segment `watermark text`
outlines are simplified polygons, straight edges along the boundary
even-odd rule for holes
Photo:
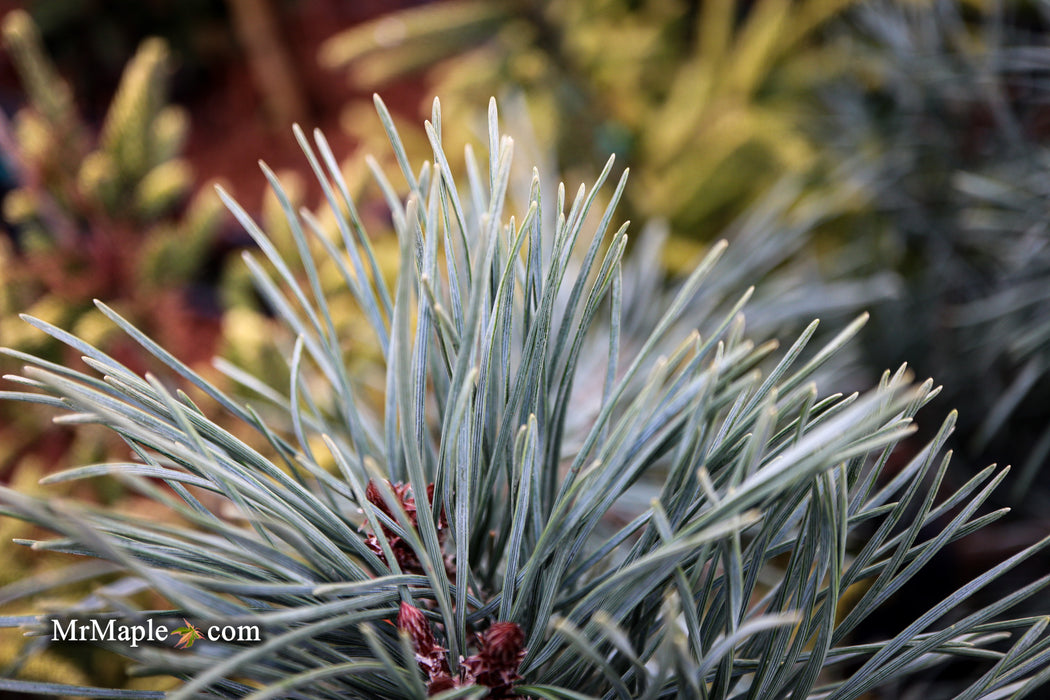
[[[113,618],[100,620],[96,618],[82,619],[51,619],[51,640],[57,642],[99,642],[122,643],[134,648],[144,643],[168,643],[174,638],[178,638],[175,644],[179,647],[189,647],[198,640],[232,643],[257,643],[262,641],[262,631],[258,625],[221,625],[199,626],[183,620],[186,625],[173,629],[150,618],[136,624],[128,624]]]

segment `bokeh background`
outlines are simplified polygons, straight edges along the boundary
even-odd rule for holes
[[[390,162],[370,96],[381,93],[410,149],[421,159],[428,155],[421,125],[435,96],[441,97],[449,153],[479,142],[488,98],[496,95],[522,161],[534,161],[572,187],[595,176],[610,153],[633,173],[619,216],[634,222],[633,258],[660,263],[671,281],[714,240],[730,238],[727,283],[760,288],[748,326],[757,336],[785,337],[818,314],[832,331],[865,309],[872,315],[848,362],[830,371],[824,391],[860,389],[903,362],[945,386],[911,445],[918,450],[950,408],[960,411],[950,489],[992,462],[1015,466],[995,505],[1014,508],[1011,517],[954,545],[929,576],[900,591],[880,618],[890,631],[989,565],[1039,539],[1050,527],[1050,196],[1050,2],[962,0],[389,0],[39,0],[1,3],[4,48],[0,60],[2,231],[0,238],[0,344],[61,362],[77,359],[18,320],[23,311],[69,329],[141,370],[150,363],[102,320],[90,301],[99,297],[138,324],[182,360],[204,369],[217,353],[274,382],[287,373],[265,309],[248,282],[238,256],[251,242],[222,207],[211,186],[220,182],[280,242],[293,246],[256,159],[276,170],[298,204],[320,211],[320,193],[291,133],[293,121],[328,136],[374,233],[389,228],[380,192],[369,184],[364,152]],[[100,434],[51,425],[48,414],[0,403],[0,480],[34,492],[40,477],[64,465],[102,461],[121,448]],[[120,664],[54,648],[41,655],[9,629],[0,638],[0,673],[57,682],[126,683]],[[0,607],[8,615],[27,604],[18,587],[48,569],[50,560],[10,543],[26,527],[0,520]],[[76,485],[101,503],[132,510],[138,505],[115,484]],[[347,294],[332,303],[348,333],[360,322]],[[374,243],[391,270],[395,246],[380,233]],[[886,632],[873,625],[858,634],[877,640]],[[5,371],[18,366],[17,356],[3,359]]]

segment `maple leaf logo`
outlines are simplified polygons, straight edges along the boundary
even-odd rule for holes
[[[177,629],[173,630],[169,636],[180,635],[180,639],[175,644],[175,648],[190,648],[198,640],[202,638],[201,632],[194,625],[190,623],[184,618],[185,626]]]

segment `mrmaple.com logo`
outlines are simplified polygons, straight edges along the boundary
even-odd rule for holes
[[[175,640],[176,648],[188,648],[200,640],[233,643],[256,643],[262,641],[261,628],[256,625],[223,625],[197,626],[184,619],[182,626],[173,629],[164,624],[157,624],[152,618],[138,624],[119,623],[116,619],[101,620],[94,618],[84,620],[75,618],[66,620],[51,619],[51,640],[57,642],[99,642],[122,643],[134,648],[143,643],[163,643]]]

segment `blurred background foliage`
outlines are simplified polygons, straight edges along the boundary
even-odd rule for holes
[[[2,41],[16,68],[26,99],[11,120],[0,116],[0,137],[8,186],[0,205],[8,235],[0,240],[0,336],[7,347],[64,361],[59,344],[49,343],[28,330],[17,314],[28,313],[53,320],[123,356],[132,351],[127,342],[113,338],[91,299],[111,299],[190,362],[208,358],[216,345],[218,322],[190,296],[191,286],[198,282],[225,214],[208,187],[197,187],[190,164],[179,156],[189,126],[186,110],[168,104],[166,95],[170,66],[168,49],[162,39],[145,40],[130,60],[100,126],[96,130],[80,115],[72,91],[45,53],[39,32],[28,14],[14,10],[3,18]],[[104,443],[73,446],[71,434],[47,426],[40,416],[5,407],[1,429],[5,471],[26,452],[44,453],[52,460],[74,447],[85,457],[100,459],[110,451]]]
[[[3,198],[4,219],[14,232],[4,259],[4,306],[0,329],[8,345],[21,349],[34,342],[14,315],[22,311],[40,315],[98,340],[103,328],[92,309],[91,298],[114,299],[139,307],[132,312],[180,352],[193,352],[208,343],[175,336],[188,330],[178,317],[191,311],[178,292],[197,275],[223,218],[222,208],[206,188],[191,194],[194,184],[191,166],[178,156],[188,130],[188,116],[182,108],[167,105],[168,49],[159,38],[144,42],[130,61],[96,135],[78,114],[71,91],[44,53],[37,30],[27,14],[13,11],[4,18],[3,44],[13,58],[27,96],[27,105],[16,113],[12,124],[0,126],[14,186]]]
[[[483,103],[492,94],[523,93],[538,142],[554,146],[561,168],[588,167],[615,153],[632,168],[634,186],[627,191],[632,218],[668,218],[675,233],[709,239],[785,173],[809,174],[815,166],[820,148],[802,127],[812,114],[814,87],[846,69],[835,48],[821,43],[817,35],[851,0],[785,0],[681,2],[670,0],[586,0],[548,3],[519,0],[451,0],[390,14],[335,35],[321,46],[321,64],[346,69],[355,85],[378,90],[407,74],[426,69],[430,91],[459,111]]]
[[[818,316],[872,312],[852,374],[856,386],[905,361],[945,386],[940,408],[961,411],[955,458],[976,469],[995,461],[1015,464],[1013,504],[1026,514],[957,549],[949,565],[969,572],[1026,544],[1047,529],[1046,502],[1050,497],[1050,235],[1048,231],[1048,7],[1046,0],[598,0],[454,0],[344,3],[337,0],[41,1],[3,3],[6,64],[0,66],[5,234],[0,240],[0,344],[38,351],[43,337],[26,331],[14,314],[27,311],[84,336],[127,361],[132,350],[107,336],[90,300],[102,297],[188,363],[201,364],[217,353],[276,387],[286,386],[289,367],[268,315],[237,254],[252,243],[225,212],[210,185],[220,179],[281,248],[295,247],[279,204],[254,162],[260,156],[277,172],[292,204],[312,211],[319,227],[334,234],[335,222],[288,126],[323,128],[370,232],[389,228],[381,192],[364,184],[369,167],[390,170],[391,162],[367,163],[361,153],[388,154],[370,93],[382,93],[412,157],[430,155],[417,118],[428,115],[432,95],[442,97],[447,153],[480,141],[488,96],[497,95],[525,162],[540,162],[546,182],[591,180],[610,152],[633,172],[619,216],[636,221],[632,268],[624,272],[625,343],[630,343],[630,314],[641,317],[666,296],[669,282],[719,236],[733,240],[719,284],[726,290],[761,283],[748,324],[763,334]],[[101,460],[121,447],[48,425],[45,413],[0,414],[0,475],[25,486],[58,464]],[[333,264],[319,271],[337,318],[352,339],[366,327]],[[373,242],[382,275],[395,269],[396,244],[381,235]],[[0,554],[14,581],[28,572],[25,555],[2,543]],[[366,384],[375,360],[354,350],[344,350]],[[123,492],[103,487],[97,498],[117,504]],[[69,674],[90,672],[92,665],[79,658]]]
[[[903,276],[904,294],[880,306],[867,335],[868,361],[875,366],[907,360],[945,385],[940,405],[960,409],[961,455],[974,465],[995,460],[1015,465],[1014,498],[1032,514],[1045,514],[1050,474],[1043,468],[1050,453],[1050,219],[1048,140],[1050,136],[1050,56],[1047,3],[1014,3],[982,12],[942,0],[924,5],[875,2],[857,8],[836,31],[835,43],[851,47],[858,79],[838,81],[823,92],[826,106],[821,128],[834,155],[861,154],[880,171],[869,211],[855,220],[852,235],[870,242],[869,265],[894,268]]]
[[[82,116],[68,82],[56,71],[31,16],[15,9],[2,19],[3,44],[15,67],[26,100],[11,119],[0,115],[0,138],[8,187],[1,205],[8,235],[0,240],[0,337],[5,346],[67,362],[57,343],[47,343],[28,330],[17,314],[25,312],[49,319],[99,343],[114,354],[127,356],[132,346],[113,337],[92,303],[93,298],[110,299],[189,361],[205,360],[215,348],[218,324],[188,293],[199,280],[225,214],[208,187],[197,187],[190,164],[179,156],[188,131],[187,111],[167,103],[171,53],[162,39],[147,39],[135,51],[97,128]],[[97,431],[78,436],[50,424],[43,413],[19,410],[6,403],[0,416],[2,471],[12,483],[31,490],[39,477],[67,458],[97,462],[119,453],[120,446]],[[0,642],[0,664],[6,673],[60,682],[85,680],[85,669],[49,651],[44,656],[29,654],[14,630],[5,630]],[[32,534],[13,521],[3,523],[2,544],[4,591],[16,590],[33,574],[59,564],[60,558],[35,555],[11,540]],[[101,662],[93,654],[78,661],[96,680],[122,673],[120,664]],[[123,491],[106,480],[95,483],[91,497],[104,503],[122,499]]]

